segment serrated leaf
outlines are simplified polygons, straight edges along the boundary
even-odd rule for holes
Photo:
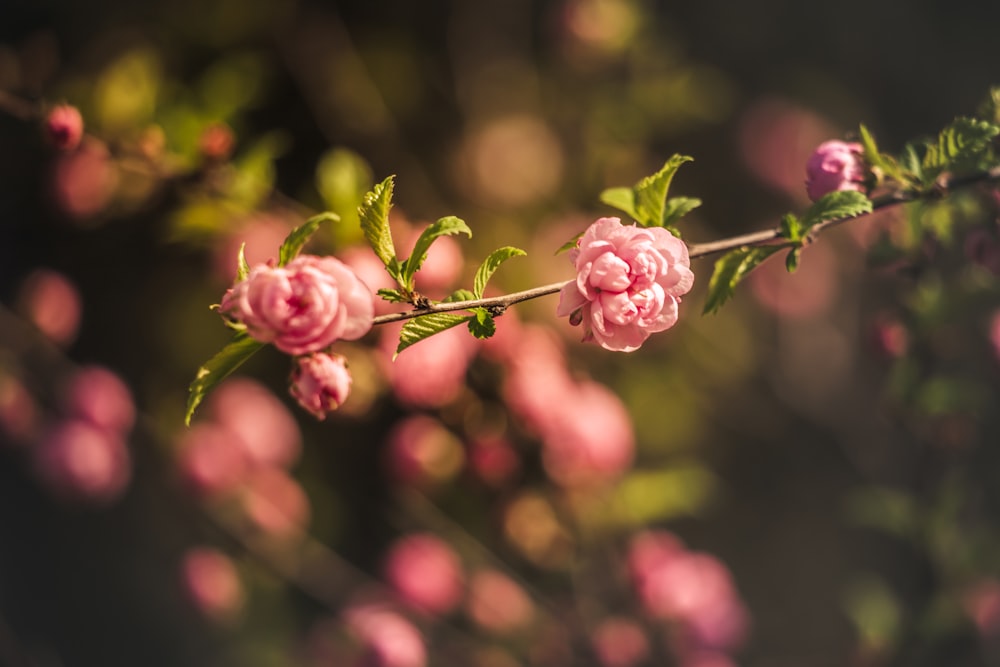
[[[702,200],[697,198],[683,197],[674,197],[666,200],[663,215],[663,226],[667,227],[675,221],[681,218],[702,205]]]
[[[358,209],[361,227],[367,241],[394,279],[399,277],[398,263],[391,235],[388,217],[392,204],[392,198],[394,186],[394,176],[389,176],[364,196],[362,204]]]
[[[247,334],[242,333],[236,335],[233,340],[198,369],[195,379],[189,386],[189,390],[185,418],[185,424],[190,425],[191,418],[199,405],[207,394],[217,385],[261,348],[265,344],[250,338]]]
[[[616,187],[604,190],[599,196],[600,201],[627,214],[631,218],[637,220],[639,216],[636,206],[636,197],[634,188],[626,187]]]
[[[388,302],[397,303],[409,302],[409,298],[399,290],[379,288],[376,293],[379,297]]]
[[[236,282],[240,282],[244,280],[248,277],[250,270],[245,254],[246,243],[245,242],[241,244],[238,254],[238,264]]]
[[[278,266],[285,266],[299,254],[312,235],[316,232],[321,224],[326,221],[335,222],[339,221],[339,216],[331,212],[323,212],[309,219],[304,223],[291,231],[282,244],[279,250],[279,257]]]
[[[929,145],[922,164],[927,179],[932,179],[945,170],[955,171],[976,168],[984,156],[990,151],[993,138],[1000,134],[1000,127],[990,122],[967,118],[958,118],[938,134],[937,141]]]
[[[395,352],[394,357],[412,345],[431,336],[471,320],[472,316],[457,315],[452,313],[433,313],[417,317],[406,322],[401,330],[399,343]]]
[[[473,300],[477,297],[470,290],[464,289],[458,289],[442,301],[445,303],[449,303]]]
[[[879,170],[883,174],[900,182],[905,182],[907,179],[906,175],[894,159],[887,155],[879,152],[875,139],[865,125],[861,124],[859,127],[859,134],[863,150],[864,159],[870,166]]]
[[[496,324],[494,319],[485,308],[477,308],[472,311],[473,315],[468,322],[468,327],[473,336],[478,339],[484,339],[492,337],[496,331]]]
[[[872,201],[863,193],[852,190],[842,190],[828,193],[815,202],[803,215],[802,225],[807,229],[823,221],[854,217],[872,212]]]
[[[570,250],[576,247],[580,238],[583,236],[586,230],[583,230],[577,234],[571,239],[558,248],[554,254],[557,255]]]
[[[475,274],[473,290],[474,298],[482,298],[486,286],[489,280],[500,265],[507,260],[513,257],[526,255],[525,251],[515,247],[509,246],[505,246],[493,251],[482,263]]]
[[[423,230],[416,242],[410,257],[402,263],[400,281],[406,289],[413,290],[413,277],[426,259],[428,250],[436,239],[442,236],[448,236],[462,233],[471,238],[472,232],[463,220],[454,216],[447,216],[436,221]]]
[[[681,164],[694,160],[689,156],[674,154],[659,171],[641,180],[634,188],[637,215],[635,220],[644,226],[662,226],[664,222],[665,203],[672,178]]]
[[[708,294],[703,312],[705,314],[716,312],[721,306],[733,296],[736,286],[755,268],[773,254],[790,246],[787,244],[753,247],[743,247],[726,254],[715,263],[713,274],[709,283]]]

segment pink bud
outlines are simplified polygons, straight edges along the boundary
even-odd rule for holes
[[[97,366],[88,366],[80,369],[67,380],[63,387],[63,407],[68,415],[85,420],[98,427],[123,435],[130,431],[135,421],[136,411],[131,392],[123,380],[116,374],[105,368]]]
[[[209,422],[202,422],[184,432],[179,443],[178,468],[185,485],[200,496],[210,496],[232,490],[242,482],[248,470],[248,461],[243,443],[239,436],[228,429]]]
[[[204,615],[215,620],[228,620],[239,612],[244,602],[244,592],[236,569],[230,558],[218,550],[203,547],[188,550],[184,555],[181,565],[181,578],[186,593],[197,609]]]
[[[883,356],[892,359],[899,358],[905,354],[909,346],[909,334],[907,328],[898,320],[885,316],[876,319],[872,326],[871,338],[876,351]]]
[[[495,570],[489,569],[477,572],[470,578],[466,612],[475,623],[486,631],[497,634],[505,634],[513,632],[527,625],[534,614],[534,605],[522,587],[505,574]]]
[[[290,393],[302,407],[321,420],[325,419],[327,413],[337,409],[347,398],[351,387],[352,379],[343,356],[320,353],[296,358],[291,380]]]
[[[64,104],[53,107],[45,118],[44,128],[46,137],[56,149],[68,151],[75,149],[80,143],[83,136],[83,119],[78,109],[72,105]]]
[[[385,460],[389,473],[396,481],[423,488],[431,487],[454,478],[463,465],[463,451],[459,441],[440,421],[424,415],[414,415],[397,423],[390,432],[385,453]]]
[[[129,453],[123,440],[117,435],[82,421],[70,421],[58,425],[49,432],[34,451],[36,468],[43,482],[58,495],[69,500],[81,499],[102,503],[113,501],[123,493],[131,475]]]
[[[199,151],[206,160],[218,162],[224,161],[231,155],[235,142],[235,138],[230,127],[223,123],[216,123],[210,125],[203,130],[198,141]]]
[[[26,280],[20,289],[19,300],[22,309],[30,320],[45,336],[58,345],[65,346],[71,343],[76,337],[80,323],[82,307],[79,292],[70,280],[60,273],[45,269],[40,269],[33,272]]]
[[[403,601],[430,614],[444,614],[454,608],[462,595],[463,579],[461,564],[457,555],[445,542],[430,534],[413,534],[400,539],[391,548],[387,555],[384,567],[385,578]]]
[[[862,156],[864,147],[858,143],[848,143],[836,140],[821,143],[815,150],[806,163],[807,178],[806,183],[807,194],[812,201],[816,201],[826,194],[836,191],[845,190],[864,191],[863,183],[866,171]]]
[[[252,473],[247,479],[242,493],[242,503],[244,512],[250,524],[264,535],[281,540],[299,536],[310,519],[310,507],[308,499],[299,483],[280,468],[260,468]]]
[[[362,644],[364,653],[358,667],[424,667],[427,663],[426,649],[419,631],[407,620],[397,613],[375,606],[366,606],[349,610],[345,614],[345,623]]]
[[[290,466],[297,460],[301,452],[301,435],[298,425],[288,408],[264,386],[249,378],[233,378],[221,384],[209,397],[206,411],[218,423],[239,436],[250,463],[255,466]]]

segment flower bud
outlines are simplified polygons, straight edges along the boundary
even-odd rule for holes
[[[310,412],[320,420],[324,419],[327,413],[337,409],[347,398],[351,387],[352,379],[343,356],[321,353],[296,358],[295,367],[292,373],[290,392],[302,407]]]
[[[862,191],[866,169],[862,157],[863,147],[858,143],[850,143],[834,140],[821,143],[808,160],[806,166],[807,178],[806,182],[807,194],[812,201],[816,201],[826,194],[836,191],[845,190]]]
[[[44,121],[44,131],[47,139],[56,149],[68,151],[75,149],[80,143],[83,135],[83,119],[78,109],[72,105],[64,104],[55,107],[50,110]]]

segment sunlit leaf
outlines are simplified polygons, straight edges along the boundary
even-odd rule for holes
[[[440,219],[423,230],[416,242],[410,257],[402,264],[400,281],[406,289],[413,290],[413,277],[426,259],[428,250],[436,239],[442,236],[448,236],[461,233],[471,238],[472,232],[464,221],[454,216],[449,216]]]
[[[473,315],[468,321],[468,327],[473,336],[478,339],[484,339],[492,337],[496,331],[496,327],[495,320],[485,308],[477,308],[472,311]]]
[[[558,255],[562,253],[570,250],[577,247],[579,239],[583,236],[586,230],[584,230],[575,235],[575,236],[558,248],[554,255]]]
[[[697,198],[683,197],[674,197],[666,200],[662,218],[662,223],[664,227],[668,227],[672,223],[681,218],[702,205],[702,200]]]
[[[466,322],[470,320],[472,316],[449,313],[433,313],[417,317],[406,322],[401,331],[400,338],[394,357],[409,347],[431,336]]]
[[[644,226],[663,226],[664,222],[665,204],[670,185],[676,171],[682,164],[694,160],[690,156],[674,154],[658,172],[643,179],[635,186],[636,220]]]
[[[990,122],[968,118],[958,118],[938,134],[937,141],[929,144],[922,165],[927,179],[933,178],[945,170],[958,171],[978,168],[983,158],[991,151],[992,141],[1000,132],[1000,126]]]
[[[636,202],[635,189],[628,187],[616,187],[604,190],[599,197],[600,201],[627,214],[631,218],[637,220],[639,216],[636,206]]]
[[[716,262],[712,276],[710,280],[706,302],[703,313],[711,313],[716,311],[733,296],[736,287],[751,271],[776,252],[789,247],[789,244],[752,247],[745,247],[729,252]]]
[[[852,190],[842,190],[827,193],[812,205],[803,215],[802,225],[807,229],[823,221],[854,217],[872,212],[872,201],[863,193]]]
[[[312,235],[317,231],[322,223],[327,221],[336,222],[340,219],[336,214],[329,212],[323,212],[311,218],[301,225],[290,232],[280,247],[278,266],[285,266],[299,254]]]
[[[244,241],[240,247],[237,260],[238,264],[237,271],[237,282],[243,281],[248,277],[250,270],[245,254],[246,243]]]
[[[483,262],[475,274],[473,290],[474,298],[482,298],[486,286],[489,280],[500,265],[504,262],[513,257],[526,255],[525,251],[515,247],[509,246],[505,246],[493,251]]]
[[[207,394],[219,383],[223,380],[261,348],[265,345],[253,339],[242,333],[236,335],[232,341],[198,369],[195,379],[189,386],[189,390],[184,424],[189,425],[192,417],[197,408]]]
[[[382,288],[377,290],[376,294],[385,301],[393,303],[398,303],[409,302],[409,298],[399,290]]]
[[[394,279],[399,279],[399,269],[390,229],[388,217],[392,204],[392,198],[394,186],[394,176],[389,176],[382,182],[374,186],[372,190],[364,196],[363,202],[359,209],[359,215],[361,227],[367,241]]]

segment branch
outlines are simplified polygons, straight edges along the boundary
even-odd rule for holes
[[[373,324],[378,325],[405,320],[433,313],[451,312],[476,308],[498,309],[500,313],[515,304],[558,292],[573,279],[497,297],[463,301],[437,303],[407,311],[374,317]],[[872,200],[873,211],[923,199],[933,199],[943,197],[955,190],[979,183],[1000,181],[1000,164],[990,169],[967,175],[942,179],[930,191],[905,190],[884,194]],[[747,246],[764,245],[781,237],[781,229],[776,227],[711,242],[689,245],[689,257],[695,258],[719,253]],[[828,219],[812,227],[809,234],[814,237],[831,227],[866,216]]]

